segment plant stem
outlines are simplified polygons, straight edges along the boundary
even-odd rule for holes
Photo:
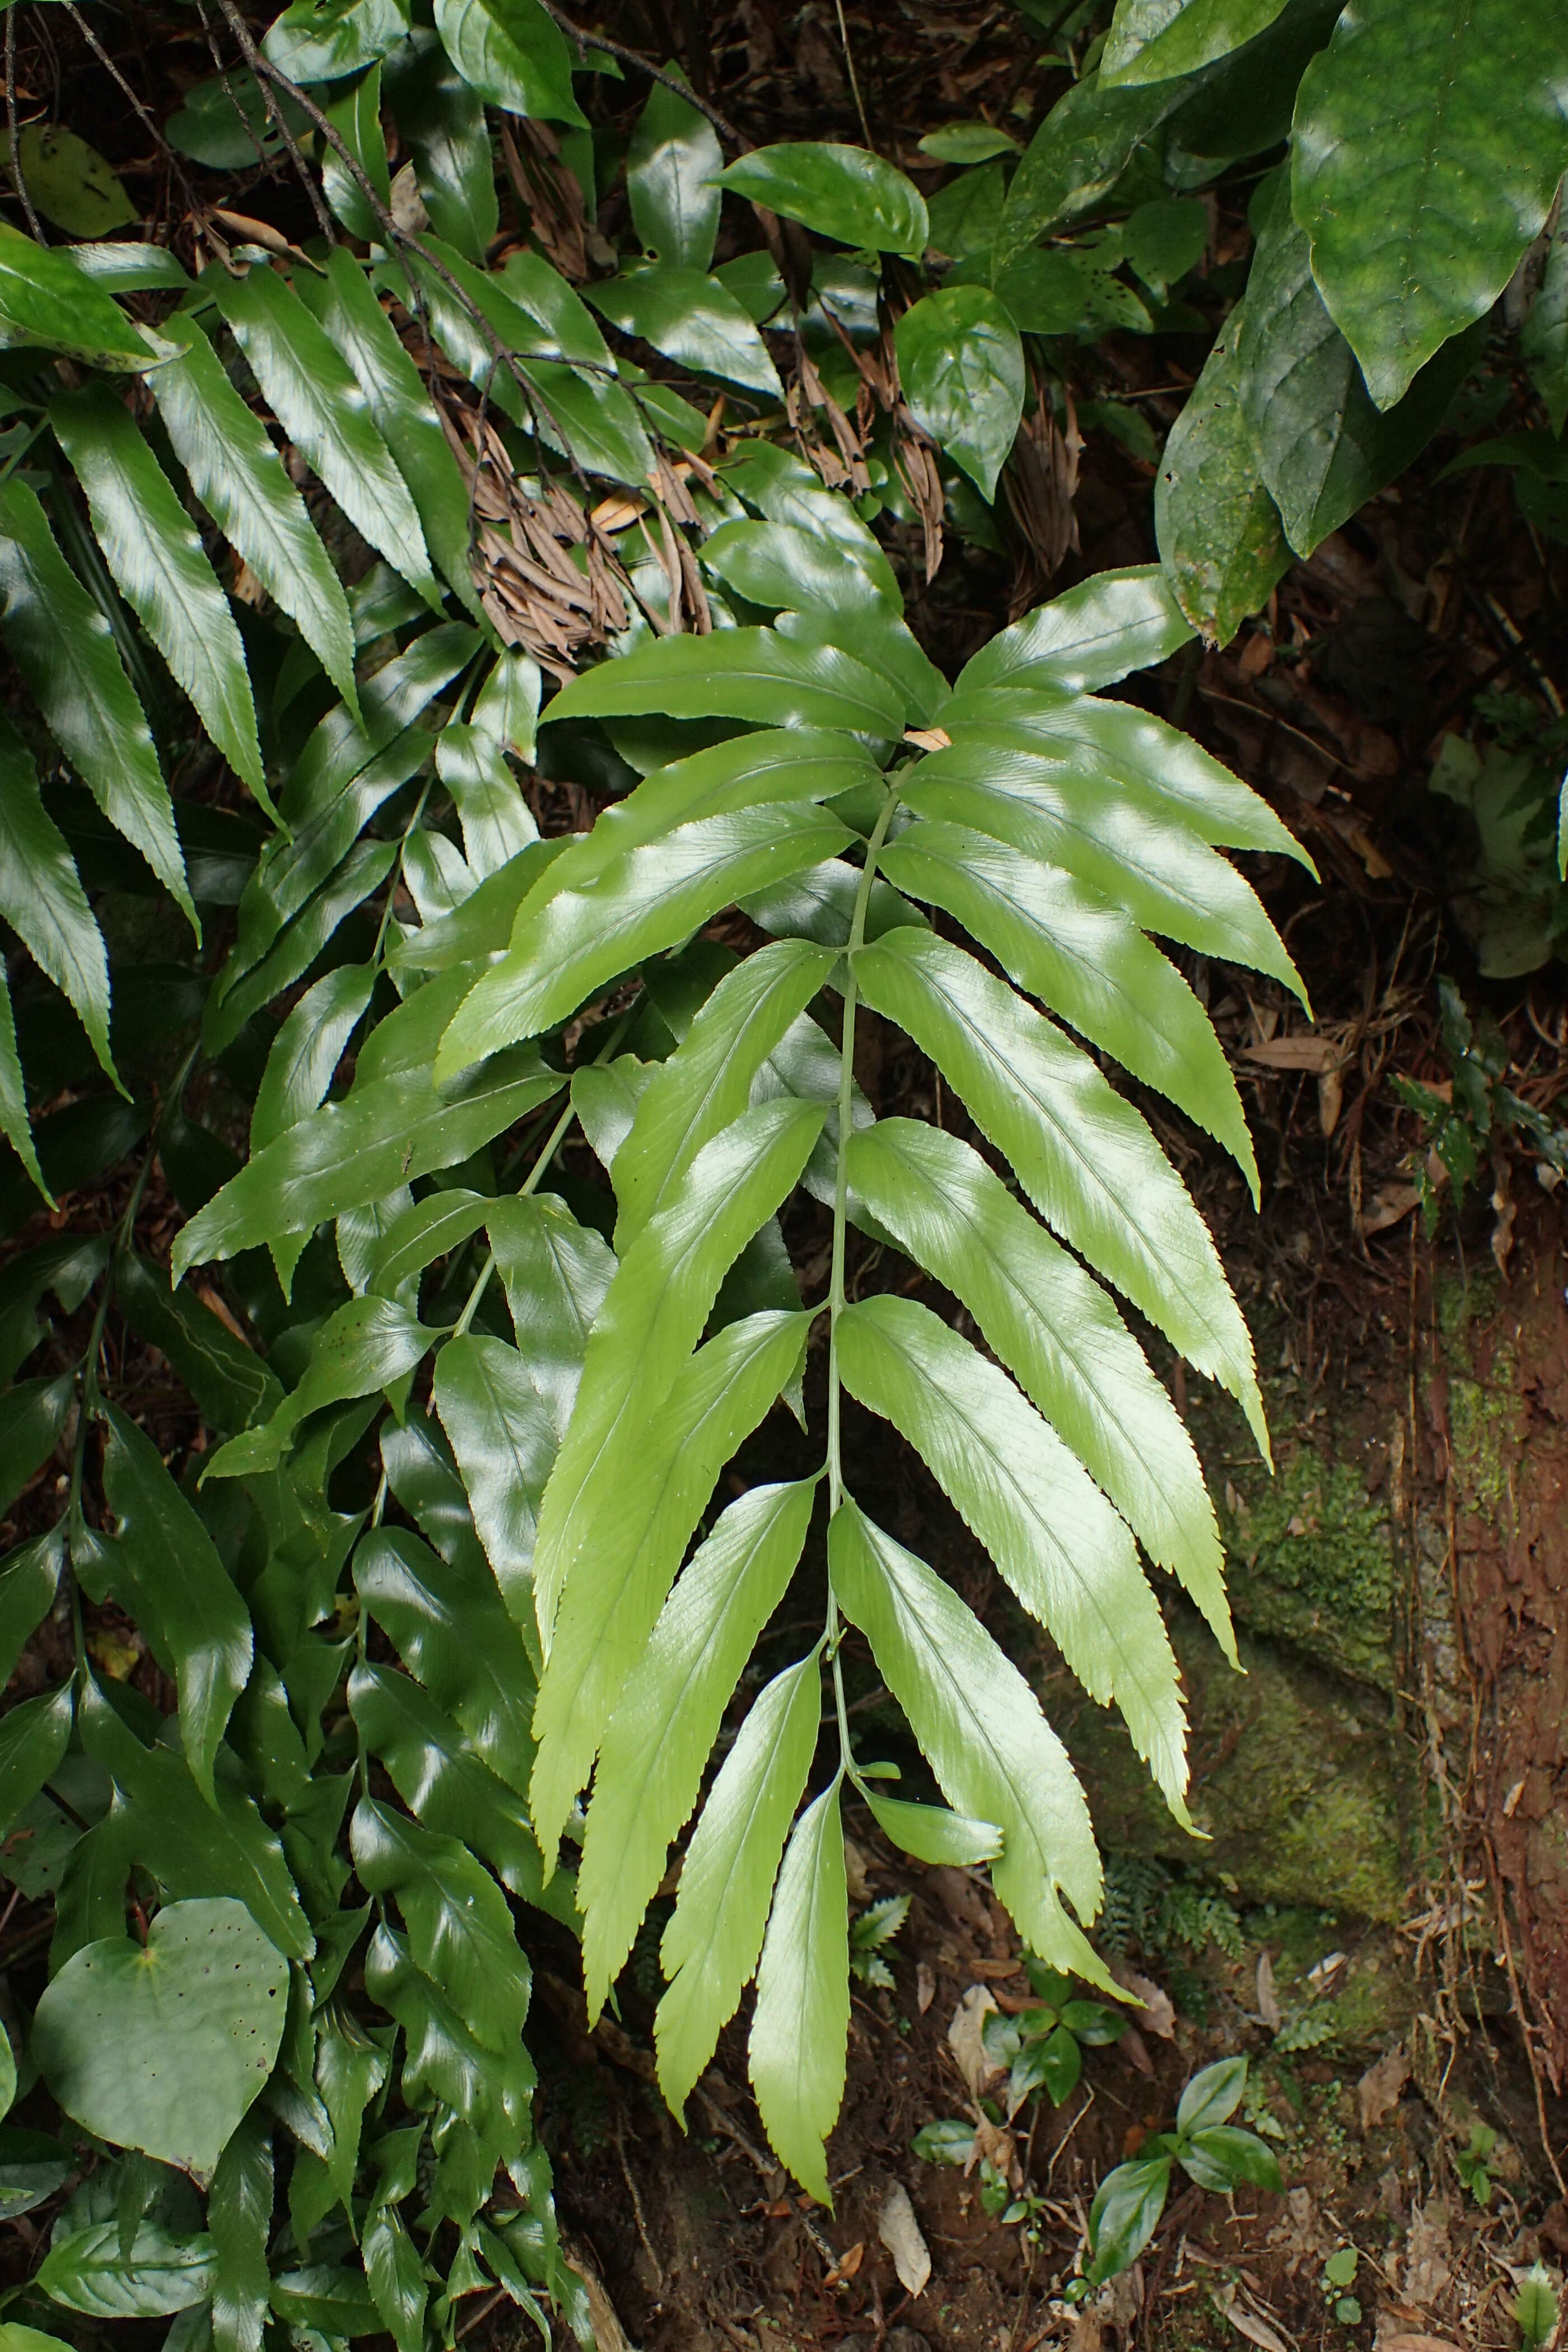
[[[858,994],[854,958],[864,940],[865,925],[877,858],[899,797],[899,785],[892,783],[868,844],[854,907],[846,956],[847,974],[844,992],[837,1112],[838,1123],[830,1283],[826,1467],[830,1524],[845,1499],[841,1448],[841,1391],[837,1355],[837,1323],[845,1306],[845,1266],[848,1184],[847,1157],[853,1122],[853,1065]],[[839,1648],[840,1627],[837,1600],[829,1575],[825,1636],[832,1669],[835,1703],[840,1733],[841,1769],[854,1770]]]

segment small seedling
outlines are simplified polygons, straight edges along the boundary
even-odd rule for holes
[[[1554,2336],[1559,2321],[1559,2301],[1544,2268],[1539,2262],[1527,2273],[1510,2310],[1528,2352],[1541,2352]]]
[[[986,2017],[982,2035],[985,2053],[995,2065],[1008,2067],[1007,2112],[1010,2118],[1032,2094],[1043,2088],[1058,2107],[1080,2081],[1083,2048],[1113,2042],[1124,2032],[1127,2021],[1120,2011],[1098,2000],[1070,1998],[1070,1979],[1031,1958],[1026,1962],[1032,1990],[1040,1997],[1039,2003],[1010,2017],[995,2011]]]
[[[853,1919],[849,1930],[849,1968],[854,1978],[881,1990],[893,1990],[895,1982],[886,1960],[881,1957],[882,1948],[892,1941],[903,1926],[910,1906],[910,1896],[905,1895],[881,1899]]]
[[[1247,2059],[1235,2056],[1201,2070],[1187,2084],[1178,2104],[1175,2132],[1151,2137],[1137,2158],[1114,2168],[1100,2184],[1090,2209],[1089,2232],[1090,2267],[1086,2274],[1071,2281],[1065,2291],[1068,2300],[1078,2303],[1108,2280],[1130,2267],[1150,2240],[1165,2207],[1173,2166],[1179,2164],[1197,2187],[1227,2192],[1246,2183],[1278,2192],[1282,2185],[1276,2156],[1257,2135],[1227,2122],[1244,2096],[1247,2073]]]
[[[1468,2148],[1454,2154],[1455,2169],[1462,2184],[1476,2204],[1484,2209],[1490,2203],[1493,2183],[1489,2162],[1497,2143],[1497,2133],[1479,2123],[1472,2126]]]
[[[1358,2251],[1352,2244],[1337,2249],[1325,2262],[1321,2282],[1325,2295],[1333,2298],[1333,2316],[1343,2326],[1355,2326],[1363,2317],[1362,2306],[1354,2295],[1342,2292],[1353,2284],[1358,2266]]]

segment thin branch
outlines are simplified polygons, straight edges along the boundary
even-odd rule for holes
[[[600,49],[669,90],[704,115],[715,131],[742,152],[753,144],[721,110],[676,77],[657,67],[641,53],[599,33],[587,34],[550,0],[542,0],[542,6],[560,30],[574,44],[581,60],[590,49]]]
[[[878,152],[870,131],[856,70],[843,0],[835,0],[837,21],[849,85],[858,118],[867,149],[873,153]]]
[[[45,242],[37,215],[34,208],[22,170],[19,152],[15,70],[16,0],[5,11],[5,107],[9,142],[9,169],[34,239],[40,244]]]
[[[191,213],[199,215],[203,209],[179,156],[157,125],[151,113],[105,47],[74,0],[64,0],[65,10],[100,63],[132,106],[143,126],[168,162]]]
[[[339,242],[337,227],[307,164],[280,104],[270,74],[259,75],[264,61],[233,1],[220,0],[220,6],[251,68],[260,76],[267,109],[309,197],[320,228],[330,248]]]

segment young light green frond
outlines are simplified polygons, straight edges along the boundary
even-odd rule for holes
[[[174,450],[204,507],[270,596],[292,617],[347,704],[356,707],[352,625],[343,590],[301,500],[263,426],[237,393],[208,339],[195,322],[174,318],[164,320],[161,334],[178,348],[178,356],[157,367],[146,379]]]
[[[649,1220],[672,1198],[701,1145],[746,1109],[754,1076],[824,983],[837,958],[832,950],[791,939],[765,947],[735,967],[710,995],[675,1054],[657,1069],[643,1095],[630,1132],[616,1158],[615,1181],[619,1209],[616,1240],[623,1255]]]
[[[900,1023],[940,1067],[992,1142],[1008,1157],[1032,1202],[1049,1223],[1171,1339],[1194,1366],[1220,1381],[1244,1407],[1261,1449],[1268,1444],[1249,1335],[1199,1213],[1142,1117],[1115,1092],[1088,1056],[969,955],[922,932],[905,929],[858,952],[858,984],[874,1008]]]
[[[655,2024],[659,2086],[679,2116],[757,1964],[784,1841],[817,1744],[821,1713],[821,1671],[816,1652],[770,1682],[754,1701],[710,1793],[686,1855],[676,1906],[662,1938],[661,1963],[670,1982],[658,2005]]]
[[[1186,1825],[1185,1714],[1176,1665],[1154,1595],[1142,1574],[1130,1532],[1068,1448],[998,1369],[918,1301],[883,1295],[849,1306],[837,1319],[837,1340],[840,1375],[849,1391],[895,1426],[913,1444],[1024,1604],[1049,1631],[1075,1675],[1100,1704],[1114,1699],[1178,1821]]]
[[[810,1316],[766,1308],[726,1326],[686,1365],[661,1402],[607,1449],[584,1493],[598,1513],[591,1526],[592,1549],[562,1594],[533,1723],[541,1751],[530,1786],[534,1819],[547,1854],[590,1770],[597,1747],[632,1666],[643,1653],[684,1550],[723,1465],[799,1373]]]
[[[88,499],[95,536],[117,585],[147,629],[180,687],[187,693],[212,740],[263,805],[268,806],[252,692],[239,633],[230,607],[185,509],[135,424],[121,404],[103,386],[89,385],[58,397],[50,406],[51,425]]]
[[[885,678],[837,648],[798,644],[770,628],[741,627],[700,638],[680,635],[659,638],[580,674],[563,689],[548,712],[552,719],[658,714],[673,718],[726,717],[768,726],[828,728],[897,741],[908,721],[905,705]]]
[[[961,672],[954,698],[1000,687],[1026,688],[1055,697],[1078,697],[1161,661],[1193,636],[1193,628],[1176,604],[1159,565],[1101,572],[1033,611],[987,642]]]
[[[728,1266],[794,1185],[823,1124],[822,1108],[790,1100],[758,1106],[710,1142],[693,1163],[681,1196],[647,1227],[616,1267],[587,1345],[582,1387],[544,1498],[535,1557],[536,1608],[547,1657],[556,1607],[576,1561],[598,1549],[602,1517],[617,1513],[620,1457],[637,1452],[637,1436],[668,1398],[671,1382],[693,1350]]]
[[[124,666],[109,621],[61,554],[37,495],[16,477],[0,484],[0,631],[54,739],[88,785],[110,824],[141,854],[201,937],[170,800],[147,719]]]
[[[1233,1153],[1258,1202],[1260,1189],[1255,1156],[1237,1085],[1209,1019],[1186,982],[1130,919],[1063,870],[1020,856],[993,837],[938,820],[923,820],[884,846],[879,862],[891,880],[913,897],[942,906],[996,957],[1012,979],[1137,1077],[1160,1090]]]
[[[1215,957],[1244,963],[1279,979],[1304,1000],[1304,990],[1292,961],[1248,883],[1190,828],[1182,814],[1156,803],[1153,796],[1067,756],[1047,758],[1019,730],[989,725],[971,728],[912,769],[903,791],[907,804],[918,814],[970,825],[1075,874],[1130,914],[1142,928]]]
[[[869,1640],[879,1672],[905,1713],[947,1799],[960,1812],[992,1820],[1002,1827],[1005,1848],[992,1868],[993,1885],[1031,1948],[1040,1957],[1112,1990],[1108,1972],[1062,1906],[1063,1894],[1086,1923],[1099,1911],[1103,1882],[1088,1806],[1065,1749],[1047,1724],[1033,1690],[955,1591],[847,1501],[831,1523],[828,1542],[829,1572],[839,1605]]]
[[[370,413],[364,392],[331,337],[273,268],[254,263],[242,277],[216,266],[202,278],[237,341],[275,415],[356,529],[437,612],[441,604],[414,501]]]
[[[1105,1291],[1048,1235],[968,1144],[921,1121],[885,1119],[853,1138],[848,1159],[849,1183],[904,1250],[969,1308],[987,1343],[1110,1496],[1155,1562],[1178,1576],[1234,1664],[1236,1652],[1223,1577],[1224,1555],[1213,1510],[1191,1435]]]
[[[758,1635],[783,1595],[799,1559],[811,1516],[816,1481],[757,1487],[731,1505],[684,1570],[622,1695],[602,1742],[583,1847],[578,1895],[584,1916],[584,1969],[591,2022],[597,2015],[633,1944],[637,1927],[665,1872],[668,1845],[690,1814],[719,1726]]]
[[[748,2072],[770,2144],[811,2194],[831,2206],[825,2143],[843,2101],[849,2011],[847,1873],[840,1809],[841,1776],[808,1807],[795,1828],[780,1871],[757,1974],[757,1996],[748,2049]]]
[[[476,1527],[508,1611],[521,1629],[531,1656],[537,1657],[538,1642],[533,1606],[532,1559],[541,1499],[559,1446],[559,1433],[526,1358],[503,1341],[469,1331],[447,1341],[437,1353],[433,1379],[433,1400],[461,1473]]]
[[[509,952],[479,980],[444,1037],[437,1063],[437,1076],[449,1076],[483,1055],[552,1028],[610,981],[648,957],[674,947],[733,900],[837,854],[853,837],[837,819],[814,804],[772,803],[695,822],[629,853],[599,873],[590,890],[558,889],[531,916],[529,901],[521,908]]]

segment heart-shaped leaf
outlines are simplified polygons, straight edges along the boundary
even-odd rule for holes
[[[207,2177],[225,2144],[262,2087],[280,2044],[286,2005],[287,1963],[237,1899],[187,1900],[164,1906],[153,1923],[145,1948],[120,1937],[91,1943],[75,1954],[42,1995],[33,2024],[32,2052],[47,2085],[65,2112],[101,2137]]]

